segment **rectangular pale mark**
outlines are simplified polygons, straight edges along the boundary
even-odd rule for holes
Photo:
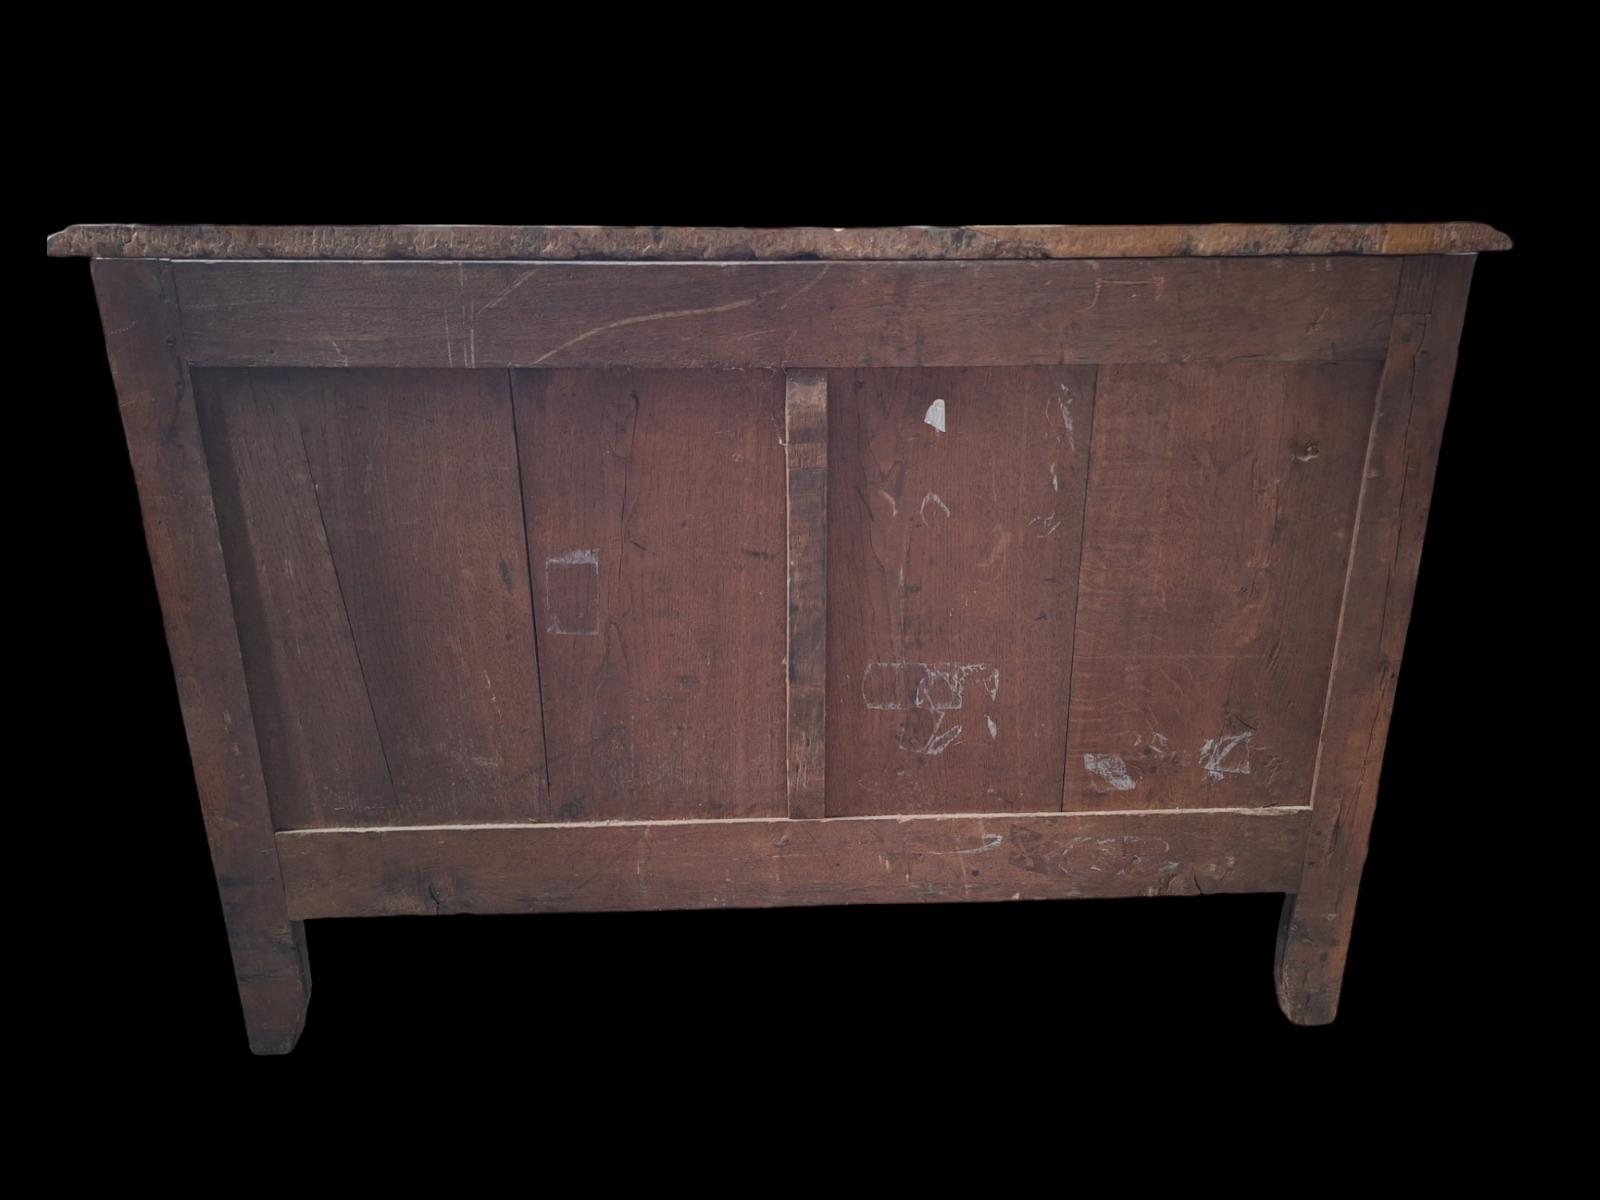
[[[545,560],[546,586],[550,619],[546,631],[554,634],[583,636],[599,636],[599,564],[598,551],[580,548]]]

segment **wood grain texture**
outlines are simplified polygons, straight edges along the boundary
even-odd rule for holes
[[[321,509],[295,398],[270,385],[258,392],[251,371],[192,371],[201,428],[206,442],[217,516],[274,825],[279,829],[358,821],[367,825],[395,819],[400,811]]]
[[[1333,642],[1378,377],[1374,363],[1105,368],[1100,377],[1085,523],[1064,802],[1069,810],[1308,804]]]
[[[1396,682],[1407,630],[1473,266],[1472,258],[1428,258],[1406,260],[1393,327],[1392,341],[1373,422],[1326,706],[1302,883],[1286,901],[1280,927],[1276,971],[1279,1005],[1296,1024],[1326,1024],[1336,1016],[1360,878],[1366,857]]]
[[[278,836],[293,912],[299,917],[513,913],[1181,895],[1285,890],[1296,882],[1295,852],[1305,836],[1306,810],[1204,813],[1038,814],[820,820],[742,820],[288,832]]]
[[[693,372],[532,370],[514,372],[517,432],[522,464],[529,553],[541,617],[538,633],[553,799],[557,819],[783,815],[785,811],[785,547],[784,378],[768,371]]]
[[[878,263],[623,263],[189,262],[175,264],[187,341],[194,362],[216,365],[471,367],[759,367],[985,366],[1252,360],[1382,360],[1400,265],[1396,258],[1325,257],[1318,259],[1154,259],[1115,263],[1084,261]]]
[[[787,750],[788,816],[798,819],[823,817],[826,789],[826,753],[827,601],[828,385],[825,371],[791,371],[787,373],[785,446],[788,500],[788,558]]]
[[[349,226],[75,225],[48,238],[48,252],[55,256],[136,257],[207,259],[393,259],[664,260],[826,259],[831,260],[1078,258],[1286,255],[1372,255],[1454,253],[1509,249],[1511,240],[1491,227],[1471,222],[1363,224],[1046,225],[1022,226],[801,228],[704,228],[664,227],[424,225]]]
[[[321,917],[1286,892],[1274,973],[1280,1006],[1302,1025],[1335,1018],[1475,253],[1510,245],[1484,225],[1022,226],[778,230],[525,226],[76,226],[50,239],[50,254],[94,256],[94,276],[252,1049],[281,1053],[298,1038],[311,985],[301,921]]]
[[[1081,367],[831,372],[828,721],[830,817],[915,812],[1049,811],[1060,807],[1069,664],[1072,652],[1083,494],[1095,408],[1095,372]]]
[[[251,706],[214,512],[206,455],[198,423],[169,267],[151,262],[95,262],[93,275],[114,383],[140,499],[142,515],[251,1049],[258,1053],[284,1053],[292,1049],[302,1029],[311,986],[303,929],[287,912]]]
[[[353,653],[340,662],[346,672],[353,660],[366,691],[391,786],[354,803],[384,813],[373,823],[549,818],[537,663],[509,382],[504,372],[320,371],[279,369],[252,371],[248,386],[260,403],[293,414],[302,450],[285,468],[311,485],[296,515],[322,527],[301,537],[311,557],[280,569],[304,571],[335,592],[324,598],[321,616],[337,620],[337,603],[352,635]],[[307,810],[285,812],[307,825],[349,824],[348,803],[314,794]],[[311,677],[283,701],[296,720],[314,720],[325,693]],[[367,723],[358,719],[346,734],[365,740]],[[325,545],[332,563],[319,561]]]

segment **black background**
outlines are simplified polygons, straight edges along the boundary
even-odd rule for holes
[[[1516,418],[1540,400],[1525,371],[1540,312],[1527,298],[1548,234],[1536,221],[1543,172],[1514,121],[1458,139],[1400,137],[1356,118],[1369,137],[1274,134],[1248,113],[1195,138],[1138,126],[1114,157],[1077,122],[931,127],[910,117],[809,129],[792,121],[732,139],[707,120],[497,132],[440,113],[396,131],[388,110],[351,108],[300,124],[266,110],[141,121],[58,154],[27,188],[40,212],[17,258],[34,267],[42,358],[39,436],[12,451],[37,500],[44,621],[62,626],[47,660],[49,703],[25,725],[63,742],[30,805],[54,847],[47,924],[74,1050],[102,1063],[122,1056],[280,1077],[373,1059],[500,1065],[530,1057],[547,1077],[817,1075],[870,1093],[926,1077],[966,1092],[1018,1079],[1081,1093],[1087,1056],[1108,1051],[1169,1065],[1152,1096],[1188,1093],[1202,1071],[1294,1084],[1367,1060],[1440,1078],[1472,1074],[1487,1056],[1507,1055],[1505,998],[1525,987],[1524,935],[1499,897],[1518,873],[1482,874],[1510,834],[1497,813],[1517,801],[1509,728],[1524,720],[1515,672],[1533,539],[1547,534],[1542,474],[1528,467],[1532,427]],[[44,235],[76,222],[792,224],[1446,220],[1485,220],[1511,235],[1517,248],[1478,259],[1339,1018],[1330,1028],[1295,1029],[1277,1013],[1271,972],[1279,896],[1188,899],[315,922],[308,927],[315,992],[301,1045],[286,1061],[250,1059],[87,264],[44,258]]]

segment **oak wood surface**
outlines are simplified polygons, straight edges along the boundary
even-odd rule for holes
[[[216,512],[267,788],[276,828],[401,819],[402,813],[375,714],[375,698],[361,660],[314,479],[298,397],[248,371],[192,371],[202,432],[206,441]]]
[[[1275,810],[1171,813],[966,815],[822,820],[736,820],[286,832],[278,836],[293,912],[299,917],[496,912],[537,912],[1170,895],[1285,890],[1297,880],[1296,852],[1305,835],[1306,810]]]
[[[203,364],[419,367],[756,367],[991,366],[1253,360],[1382,360],[1401,260],[1390,258],[1153,259],[1133,261],[656,263],[182,262],[174,264],[190,357]]]
[[[1086,468],[1095,410],[1095,371],[1080,367],[831,371],[830,479],[828,749],[830,764],[829,816],[914,812],[1043,811],[1059,808]]]
[[[1368,255],[1455,253],[1508,249],[1506,235],[1476,222],[1358,224],[1038,225],[943,227],[773,228],[427,225],[349,226],[75,225],[50,237],[47,251],[57,256],[191,258],[665,260],[768,259],[880,260],[1305,255],[1349,254]]]
[[[785,543],[784,378],[771,371],[690,372],[528,370],[513,375],[529,561],[534,564],[539,650],[553,806],[558,820],[780,815],[786,810],[784,765]]]
[[[52,239],[51,253],[90,255],[253,1049],[292,1047],[310,994],[301,921],[310,917],[1153,895],[1262,890],[1287,892],[1275,971],[1280,1005],[1296,1023],[1334,1019],[1474,256],[1508,243],[1483,226],[1069,227],[773,231],[532,227],[76,227]]]
[[[323,767],[347,754],[368,790],[356,799],[344,792],[272,793],[280,827],[349,823],[354,812],[369,812],[373,821],[546,819],[549,815],[541,711],[509,382],[502,372],[305,371],[280,369],[251,371],[242,382],[246,401],[286,415],[274,435],[290,452],[261,494],[247,495],[236,522],[222,517],[229,541],[248,538],[267,519],[285,520],[291,503],[303,558],[288,557],[289,547],[261,548],[253,577],[235,584],[236,595],[258,586],[293,588],[288,595],[267,594],[249,605],[252,646],[272,661],[252,666],[264,673],[293,658],[321,658],[316,641],[333,640],[326,623],[346,625],[352,653],[325,658],[275,697],[274,722],[317,723],[321,697],[365,691],[370,712],[350,714],[349,747],[321,745]],[[231,391],[206,400],[237,446],[263,434]],[[373,726],[388,787],[376,780],[369,739]],[[320,622],[312,645],[297,643],[295,623]],[[321,591],[315,608],[293,608],[302,586]]]
[[[1310,794],[1328,672],[1379,369],[1371,363],[1255,364],[1105,367],[1100,373],[1084,526],[1064,805],[1073,810],[1305,804]]]
[[[212,491],[175,300],[170,267],[154,262],[95,262],[93,273],[110,364],[139,494],[143,521],[251,1048],[260,1054],[291,1050],[302,1030],[311,984],[303,927],[287,913],[253,716],[213,506]]]
[[[827,374],[815,371],[790,371],[787,376],[785,445],[788,503],[787,571],[788,588],[787,717],[788,815],[792,818],[824,817],[827,785],[826,721],[827,637],[828,459],[829,395]]]
[[[1398,672],[1404,646],[1473,266],[1473,259],[1426,257],[1406,260],[1394,318],[1392,343],[1371,425],[1358,512],[1325,707],[1302,879],[1284,905],[1276,962],[1278,997],[1285,1014],[1300,1024],[1325,1024],[1335,1019],[1361,875],[1367,853]]]

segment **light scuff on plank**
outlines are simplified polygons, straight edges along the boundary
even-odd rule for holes
[[[950,227],[777,228],[436,225],[334,226],[262,226],[95,224],[73,226],[49,237],[48,254],[60,257],[216,259],[369,259],[678,261],[809,260],[948,260],[1469,253],[1510,249],[1510,238],[1489,226],[1473,222],[1434,223],[1121,225],[1005,225]]]

